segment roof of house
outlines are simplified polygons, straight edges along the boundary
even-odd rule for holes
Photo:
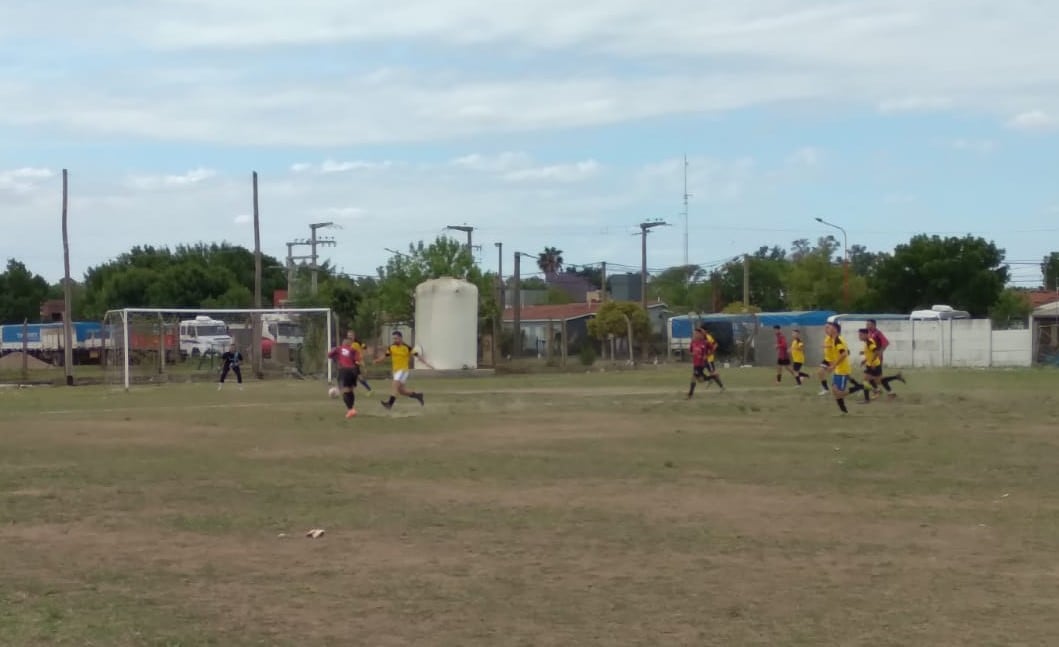
[[[1032,290],[1027,293],[1032,307],[1036,308],[1049,303],[1059,301],[1059,295],[1057,291],[1045,290]]]

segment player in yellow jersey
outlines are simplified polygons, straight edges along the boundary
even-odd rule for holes
[[[863,352],[862,350],[865,381],[873,387],[873,391],[878,393],[880,385],[886,390],[890,399],[896,398],[896,394],[891,390],[890,383],[895,380],[904,381],[900,373],[894,376],[883,377],[883,356],[877,341],[870,328],[863,328],[858,331],[860,339],[864,345]],[[864,402],[869,402],[869,394],[866,388]]]
[[[828,323],[825,327],[825,333],[830,340],[831,359],[827,364],[827,371],[832,374],[831,391],[839,408],[844,414],[848,412],[845,402],[845,397],[865,387],[852,378],[851,371],[850,351],[840,334],[841,330],[840,325],[836,323]]]
[[[823,345],[823,358],[818,376],[822,387],[818,395],[823,396],[831,392],[828,381],[829,366],[838,359],[837,358],[834,347],[834,340],[829,333],[832,325],[837,326],[839,325],[829,323],[824,326],[825,334]]]
[[[801,338],[799,329],[792,329],[792,339],[790,343],[790,354],[792,362],[792,368],[796,377],[796,382],[799,387],[803,384],[802,380],[810,377],[810,375],[801,370],[805,363],[805,343]]]
[[[350,329],[347,333],[347,337],[349,341],[349,345],[357,352],[362,359],[365,355],[366,351],[366,346],[356,338],[356,332]],[[373,391],[367,380],[363,376],[363,366],[361,362],[359,377],[359,383],[369,392]]]
[[[393,375],[393,391],[388,400],[381,402],[385,408],[391,409],[395,402],[398,394],[417,400],[422,406],[424,403],[424,394],[406,389],[406,383],[410,375],[411,367],[411,358],[415,357],[427,367],[433,368],[422,355],[406,344],[400,331],[395,331],[392,335],[392,341],[386,352],[385,356],[390,358]],[[376,361],[382,360],[381,356]]]

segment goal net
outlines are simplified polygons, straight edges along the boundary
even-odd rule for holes
[[[326,355],[338,338],[335,320],[329,308],[296,308],[288,309],[127,309],[108,311],[104,317],[102,335],[99,341],[106,385],[127,389],[136,384],[213,381],[219,380],[223,354],[232,348],[242,355],[241,367],[244,380],[256,379],[255,367],[265,378],[332,379],[332,366]],[[228,380],[235,381],[235,375],[229,375]]]

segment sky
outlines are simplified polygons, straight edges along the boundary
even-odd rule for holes
[[[1037,285],[1040,258],[1059,247],[1059,50],[1054,44],[1059,4],[1043,0],[656,0],[492,0],[302,0],[297,4],[275,0],[55,0],[4,4],[0,33],[0,258],[17,258],[52,282],[62,277],[61,169],[69,169],[71,262],[74,277],[138,244],[169,245],[217,240],[253,247],[251,171],[258,171],[262,251],[283,258],[287,242],[308,238],[310,222],[335,222],[325,257],[350,274],[371,274],[396,250],[446,233],[449,225],[470,225],[483,269],[496,269],[501,242],[505,275],[516,251],[535,254],[548,245],[560,248],[567,263],[639,267],[639,222],[665,220],[647,239],[650,268],[684,263],[684,159],[687,155],[689,261],[710,266],[758,248],[835,233],[816,217],[846,228],[849,244],[887,252],[917,233],[984,236],[1006,250],[1016,285]]]

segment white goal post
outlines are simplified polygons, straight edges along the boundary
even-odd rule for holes
[[[330,308],[237,309],[231,308],[125,308],[108,311],[104,316],[100,338],[92,343],[100,350],[105,383],[128,390],[134,383],[216,380],[220,371],[222,353],[234,347],[242,356],[245,364],[249,368],[256,360],[264,373],[300,377],[321,377],[332,381],[332,364],[325,356],[338,337],[337,320]]]

